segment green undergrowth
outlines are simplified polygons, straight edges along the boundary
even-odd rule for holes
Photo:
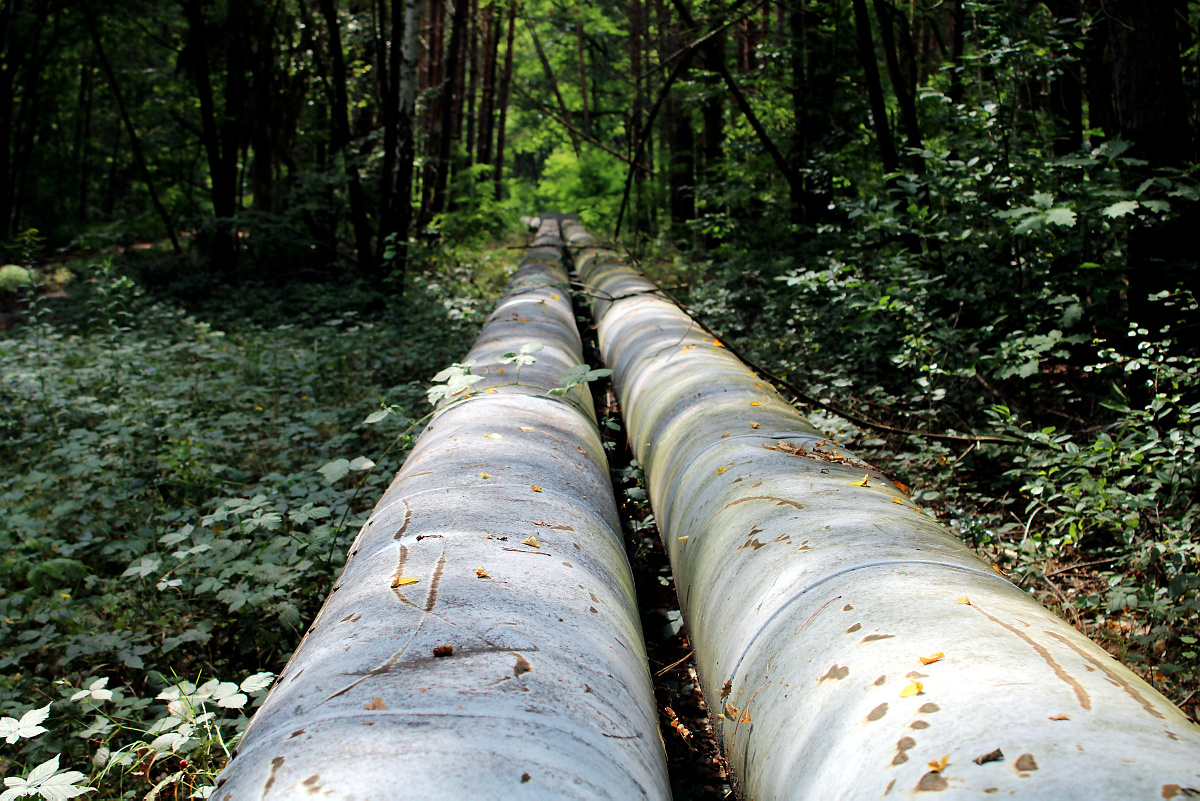
[[[431,375],[466,352],[495,293],[515,259],[503,248],[444,248],[420,255],[405,288],[373,288],[350,276],[340,282],[211,289],[200,299],[150,295],[128,276],[139,271],[111,259],[72,265],[76,278],[59,293],[21,287],[21,321],[0,337],[0,730],[0,771],[28,794],[58,798],[90,784],[101,798],[142,797],[155,788],[176,797],[205,796],[253,705],[294,649],[342,565],[348,544],[404,459],[412,427],[429,409],[425,390]]]

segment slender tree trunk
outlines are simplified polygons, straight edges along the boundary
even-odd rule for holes
[[[564,120],[570,120],[571,116],[561,93],[550,63],[533,24],[529,19],[525,18],[526,26],[529,31],[545,76],[548,83],[554,94],[562,116]],[[564,126],[567,132],[574,151],[577,158],[582,158],[581,149],[578,137],[572,127]]]
[[[634,83],[634,94],[630,130],[631,137],[643,129],[644,106],[644,79],[642,73],[641,53],[642,49],[643,11],[641,0],[631,0],[629,10],[629,52],[631,77]],[[634,174],[634,196],[632,220],[632,228],[635,233],[643,232],[649,229],[648,213],[645,195],[645,176],[639,172]],[[637,155],[631,153],[631,158],[635,161],[639,160]],[[635,142],[630,140],[630,148],[634,147]],[[646,152],[650,152],[653,147],[646,147]],[[651,132],[647,126],[647,136]]]
[[[861,64],[863,68],[871,110],[871,117],[885,174],[892,173],[898,169],[898,158],[887,115],[887,110],[877,63],[869,14],[864,0],[852,0],[858,36],[858,47]]]
[[[911,45],[911,37],[907,35],[907,21],[902,14],[898,15],[886,0],[874,0],[874,5],[879,23],[886,64],[894,93],[906,134],[905,146],[911,150],[923,150],[923,143],[916,106],[915,85],[915,73],[910,46],[908,60],[910,67],[908,74],[902,69],[895,39],[896,16],[900,16],[900,23],[906,31],[905,37]],[[923,157],[910,152],[909,156],[914,171],[922,175],[925,170]]]
[[[330,108],[332,134],[329,153],[336,160],[340,158],[348,181],[351,222],[355,235],[356,257],[361,268],[370,271],[374,264],[373,235],[368,217],[366,198],[358,168],[350,151],[351,135],[347,91],[347,73],[336,0],[318,0],[321,13],[325,17],[329,38],[329,51],[332,94]],[[389,101],[386,92],[383,104],[385,125],[395,124],[387,118],[394,115],[394,101]],[[381,70],[386,66],[379,64]]]
[[[588,72],[585,57],[585,49],[582,13],[576,17],[575,29],[580,91],[582,107],[582,124],[584,135],[591,136],[591,129],[588,96]]]
[[[98,61],[111,89],[119,114],[130,140],[131,148],[135,163],[142,177],[153,205],[163,224],[176,256],[180,256],[183,252],[170,216],[160,200],[142,150],[141,143],[127,109],[119,83],[105,52],[95,19],[89,11],[85,11],[85,19]]]
[[[437,167],[430,210],[434,216],[447,210],[447,198],[448,184],[452,167],[451,160],[457,119],[462,117],[456,113],[461,102],[461,86],[456,79],[460,72],[464,55],[465,26],[469,5],[468,0],[459,0],[455,5],[451,23],[451,33],[446,53],[445,78],[442,83],[441,104],[441,120],[438,142]]]
[[[506,133],[507,110],[509,101],[513,66],[513,50],[517,9],[515,0],[509,0],[504,67],[500,85],[496,139],[495,165],[493,170],[495,199],[498,201],[503,199],[503,174]]]
[[[482,86],[478,118],[479,131],[476,152],[476,164],[491,165],[495,130],[497,54],[498,50],[498,1],[489,3],[484,12],[484,20]],[[487,181],[490,176],[480,176],[481,181]]]
[[[392,137],[395,154],[392,160],[392,172],[384,176],[387,182],[380,222],[379,256],[383,256],[387,247],[391,248],[392,275],[403,278],[408,269],[408,242],[412,218],[412,187],[415,152],[413,121],[418,79],[417,66],[419,39],[420,0],[392,0],[391,17],[391,60],[389,67],[398,102],[394,120],[395,131]]]
[[[964,69],[963,61],[965,42],[966,8],[966,0],[953,0],[951,43],[951,56],[952,70],[950,86],[948,95],[954,104],[962,104],[964,97],[964,86],[962,75]]]
[[[433,198],[440,170],[438,159],[440,146],[437,135],[445,101],[444,26],[444,0],[430,0],[428,5],[429,15],[428,24],[424,27],[427,44],[427,54],[423,95],[428,98],[423,115],[422,124],[425,158],[421,186],[422,191],[418,225],[423,230],[433,217]]]

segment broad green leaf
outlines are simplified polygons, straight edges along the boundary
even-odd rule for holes
[[[327,463],[317,470],[325,477],[326,483],[332,484],[347,475],[350,469],[350,462],[346,459],[340,458]]]
[[[1133,213],[1140,205],[1138,201],[1132,200],[1128,200],[1115,203],[1103,209],[1101,213],[1106,216],[1112,218],[1118,218]]]
[[[375,462],[364,456],[359,456],[349,463],[349,469],[355,471],[360,471],[367,470],[375,466]]]
[[[1065,227],[1073,227],[1077,219],[1077,213],[1066,207],[1057,207],[1048,210],[1045,216],[1046,222]]]

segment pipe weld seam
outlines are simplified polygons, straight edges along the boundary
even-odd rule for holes
[[[934,560],[916,559],[910,560],[892,559],[861,564],[844,568],[821,578],[805,587],[782,603],[777,608],[759,628],[749,640],[735,662],[729,678],[734,679],[741,664],[757,640],[769,626],[795,602],[807,593],[823,584],[855,571],[887,566],[928,565],[971,573],[992,580],[996,580],[1010,587],[1017,586],[993,572],[951,563]]]
[[[669,491],[665,500],[662,515],[658,518],[661,526],[665,527],[669,517],[670,510],[674,503],[674,499],[680,485],[694,464],[709,450],[723,443],[738,439],[750,438],[770,440],[791,439],[801,439],[818,440],[825,439],[824,435],[805,433],[801,434],[793,433],[778,433],[774,434],[746,434],[720,438],[710,443],[700,450],[684,467],[678,474]]]

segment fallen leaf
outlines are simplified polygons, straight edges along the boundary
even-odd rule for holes
[[[761,402],[757,401],[754,401],[749,404],[752,406],[762,406]]]
[[[747,709],[743,714],[739,721],[741,723],[750,723],[751,719]]]
[[[502,435],[498,433],[488,433],[482,436],[486,438],[497,439],[502,439]]]
[[[1004,757],[1001,749],[998,748],[993,751],[982,755],[972,760],[976,764],[981,765],[993,762],[1003,761]]]
[[[689,540],[689,536],[685,535],[677,538],[680,543],[685,543]]]
[[[505,370],[502,368],[500,368],[496,371],[501,374],[505,373]]]
[[[518,426],[519,430],[530,432],[535,431],[535,428],[530,426]]]
[[[752,429],[756,429],[760,428],[760,424],[756,422],[750,422],[749,424]]]
[[[421,580],[417,577],[398,577],[393,580],[392,585],[394,587],[406,586],[417,583]]]
[[[531,486],[531,490],[535,492],[542,492],[542,488],[540,486],[536,485],[529,485]]]
[[[1068,716],[1064,714],[1049,716],[1048,720],[1058,721],[1069,720]]]
[[[911,495],[911,487],[899,481],[892,481],[893,485],[897,488],[906,496]]]
[[[483,566],[478,566],[475,572],[478,578],[489,578],[489,571]]]
[[[892,497],[890,502],[899,504],[903,503],[903,500],[899,497]]]
[[[491,539],[493,538],[493,534],[489,534],[491,533],[487,534],[485,538],[487,539]]]
[[[996,565],[992,565],[992,569],[998,574],[1002,576],[1006,576],[1008,574],[1006,574]]]
[[[862,487],[867,487],[869,478],[870,478],[869,474],[864,474],[863,478],[858,481],[851,482],[852,485]]]
[[[498,391],[494,388],[488,388],[486,391],[487,394],[494,394]],[[497,437],[499,436],[498,434]]]
[[[716,471],[718,475],[722,475],[723,474],[728,470],[728,466],[721,466]]]
[[[489,474],[485,472],[481,472],[480,474],[483,479],[488,479],[492,477],[491,474]]]
[[[909,697],[923,693],[923,684],[918,681],[913,681],[904,688],[900,693],[900,697]]]
[[[695,347],[694,345],[686,345],[681,348],[681,350],[687,350],[691,349]]]
[[[932,664],[941,660],[945,657],[943,652],[937,652],[928,657],[919,657],[922,664],[927,665]]]
[[[725,705],[725,714],[730,718],[736,720],[739,711],[732,703],[727,701]]]
[[[364,705],[364,709],[373,711],[378,710],[388,710],[389,708],[382,698],[374,697],[368,703]]]
[[[722,434],[720,438],[727,438],[731,436],[731,432],[727,432],[723,434]]]
[[[720,347],[724,347],[722,342],[718,339],[714,338],[713,341],[713,345],[720,348]]]
[[[561,300],[560,296],[559,296],[556,294],[551,294],[551,297],[555,300]]]
[[[928,762],[928,765],[931,770],[935,772],[939,772],[945,769],[949,761],[949,755],[947,754],[940,759]]]
[[[454,645],[446,644],[444,645],[436,646],[433,650],[433,654],[435,658],[440,658],[452,656],[454,651]]]
[[[540,544],[536,537],[532,535],[522,540],[522,544],[536,548],[540,548]]]
[[[721,698],[724,699],[731,693],[732,685],[732,677],[726,681],[721,690],[720,695]]]
[[[971,602],[967,596],[961,596],[955,601],[959,604],[970,605]]]

